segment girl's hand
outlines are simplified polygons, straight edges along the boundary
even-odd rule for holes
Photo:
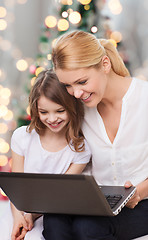
[[[25,219],[27,223],[28,229],[29,231],[33,228],[34,224],[34,222],[33,215],[30,213],[26,213],[24,216]]]
[[[28,230],[27,222],[26,221],[23,215],[21,214],[23,213],[17,213],[17,216],[15,216],[14,221],[13,228],[11,236],[11,240],[20,240],[24,239],[25,236]]]
[[[141,200],[140,197],[139,193],[137,189],[137,186],[136,189],[135,193],[129,201],[127,202],[126,207],[133,209],[139,202]],[[132,186],[133,186],[131,182],[129,181],[127,181],[124,186],[126,187],[124,188],[128,188]]]

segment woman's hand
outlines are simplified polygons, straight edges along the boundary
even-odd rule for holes
[[[11,240],[20,240],[24,239],[25,236],[28,230],[27,222],[26,221],[22,213],[21,212],[17,212],[17,214],[15,214],[13,228],[11,236]]]
[[[141,200],[139,192],[137,186],[136,189],[135,193],[129,201],[127,202],[126,207],[133,209],[139,202]],[[124,188],[128,188],[132,186],[133,186],[131,182],[129,181],[127,181],[124,186],[126,187]]]

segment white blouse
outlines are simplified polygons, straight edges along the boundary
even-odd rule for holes
[[[88,145],[85,140],[85,151],[83,152],[78,152],[72,151],[69,145],[57,152],[50,152],[44,149],[41,144],[39,135],[37,134],[35,130],[34,130],[30,133],[26,132],[26,126],[22,126],[22,127],[16,129],[13,134],[11,140],[11,149],[18,154],[22,156],[24,156],[25,160],[24,161],[24,172],[43,173],[50,173],[61,174],[65,173],[68,169],[71,163],[80,164],[84,164],[89,162],[90,160],[91,154]]]
[[[112,144],[109,139],[102,119],[96,108],[85,108],[85,120],[83,126],[83,131],[86,139],[90,147],[92,154],[92,172],[98,184],[111,185],[123,185],[127,180],[131,181],[133,185],[136,185],[148,177],[148,82],[133,78],[130,87],[125,95],[122,100],[122,109],[120,122],[118,131],[115,138]]]

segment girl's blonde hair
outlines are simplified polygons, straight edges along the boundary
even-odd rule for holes
[[[69,122],[67,126],[66,127],[66,132],[65,136],[70,147],[71,147],[72,144],[74,148],[77,152],[83,151],[85,146],[84,143],[84,137],[81,128],[82,121],[84,117],[84,110],[82,102],[74,97],[68,94],[68,93],[64,85],[60,83],[55,73],[51,70],[48,70],[41,72],[38,76],[29,96],[29,102],[30,108],[31,122],[27,129],[28,132],[31,132],[34,128],[39,135],[45,134],[44,133],[46,127],[40,120],[38,110],[38,101],[41,96],[45,96],[48,99],[60,105],[65,109],[67,113],[69,118]]]
[[[109,40],[103,39],[97,39],[94,35],[87,32],[76,30],[77,31],[70,32],[62,35],[62,36],[58,38],[53,47],[52,56],[53,63],[55,69],[60,68],[58,69],[73,70],[82,68],[95,67],[99,67],[103,56],[105,56],[105,55],[109,57],[111,63],[112,69],[115,73],[121,76],[128,76],[130,75],[124,63],[117,50],[114,46]]]

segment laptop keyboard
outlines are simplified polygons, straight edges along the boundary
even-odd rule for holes
[[[105,195],[106,199],[108,202],[111,208],[111,209],[115,207],[117,203],[121,200],[122,196],[123,195]]]

